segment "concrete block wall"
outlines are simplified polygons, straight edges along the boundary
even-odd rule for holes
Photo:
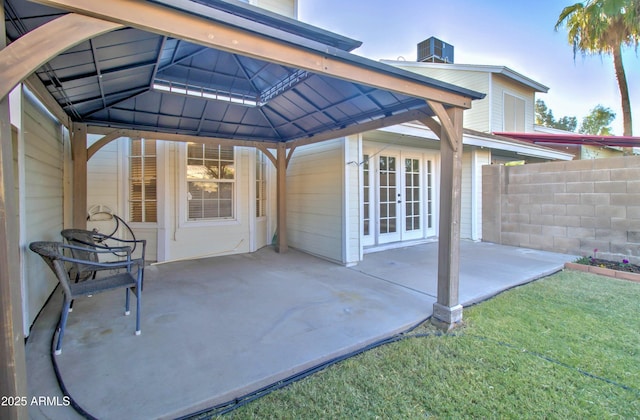
[[[614,158],[555,162],[508,167],[500,165],[488,165],[483,167],[483,241],[585,256],[592,255],[597,248],[597,257],[616,260],[626,258],[636,264],[640,264],[640,155]]]

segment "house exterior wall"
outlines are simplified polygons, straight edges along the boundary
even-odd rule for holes
[[[187,202],[186,175],[186,143],[156,141],[158,206],[157,223],[138,223],[130,221],[128,196],[129,182],[128,168],[129,138],[122,138],[108,144],[97,152],[88,162],[88,210],[106,207],[125,220],[133,230],[137,239],[147,239],[146,261],[162,261],[251,252],[271,243],[275,228],[275,189],[273,164],[267,162],[267,216],[256,219],[255,188],[255,168],[256,150],[252,148],[235,147],[235,168],[236,172],[234,200],[235,213],[233,219],[223,220],[188,221],[186,214]],[[111,233],[114,226],[113,221],[88,221],[88,228],[95,228],[104,233]],[[121,237],[130,237],[123,226],[117,234]],[[92,136],[90,143],[94,142],[100,136]]]
[[[580,159],[594,159],[607,158],[620,157],[625,153],[621,150],[618,150],[604,147],[584,145],[580,147]]]
[[[133,230],[136,239],[147,239],[146,260],[151,262],[158,261],[158,224],[138,224],[129,222],[128,205],[128,171],[127,164],[129,145],[129,138],[121,138],[104,146],[87,162],[87,213],[91,214],[97,211],[109,211],[125,220]],[[96,229],[102,233],[111,234],[117,223],[113,219],[103,220],[104,216],[99,215],[87,221],[87,229]],[[114,234],[118,237],[131,239],[131,234],[124,226],[120,226],[119,230]],[[89,146],[102,137],[98,135],[89,135],[87,142]]]
[[[596,248],[598,257],[617,260],[627,258],[636,264],[640,263],[640,155],[614,158],[544,163],[510,167],[497,165],[485,166],[483,170],[483,237],[485,241],[578,255],[593,255]]]
[[[524,122],[525,132],[533,132],[535,119],[535,93],[532,89],[515,82],[504,76],[497,74],[492,74],[491,88],[491,92],[490,96],[493,98],[491,102],[491,111],[489,115],[491,123],[490,132],[499,132],[506,131],[504,124],[504,94],[510,94],[525,101],[525,118]]]
[[[461,199],[461,210],[460,233],[460,237],[464,239],[469,239],[472,235],[472,195],[472,152],[467,150],[463,152],[462,159]]]
[[[345,171],[344,167],[345,139],[338,139],[296,148],[290,161],[287,172],[287,223],[288,241],[291,246],[336,262],[344,263],[344,253],[345,239],[343,235],[346,221],[343,208],[345,199]]]
[[[424,67],[423,63],[411,62],[392,62],[393,65],[419,74],[479,92],[487,94],[484,99],[474,101],[471,109],[465,110],[464,115],[464,127],[470,129],[482,132],[489,132],[491,128],[489,124],[489,117],[492,100],[491,93],[491,73],[474,71],[446,69],[446,65],[441,68]]]
[[[121,165],[119,153],[126,143],[126,139],[119,139],[121,140],[111,142],[99,150],[87,163],[87,213],[90,209],[98,211],[98,209],[109,210],[126,220],[126,214],[122,212],[123,208],[120,198],[120,193],[126,185],[120,178]],[[115,224],[113,221],[94,222],[89,220],[86,225],[90,229],[97,229],[102,233],[111,233]],[[102,136],[92,135],[87,135],[87,143],[89,147]]]
[[[464,151],[462,158],[461,207],[461,238],[465,239],[478,240],[482,239],[482,187],[481,183],[482,177],[482,166],[490,164],[491,156],[490,150],[471,148]]]
[[[471,198],[472,201],[471,206],[473,212],[471,216],[471,234],[470,239],[475,240],[482,240],[483,224],[483,216],[482,218],[483,206],[482,181],[483,177],[483,166],[491,164],[492,155],[490,150],[484,148],[482,149],[474,149],[472,152],[472,164],[471,169],[472,173]]]
[[[65,177],[63,163],[66,157],[61,125],[32,100],[28,95],[23,94],[21,98],[21,121],[18,130],[18,157],[21,168],[19,172],[20,217],[21,267],[23,283],[23,299],[24,329],[25,335],[29,335],[29,328],[57,285],[57,281],[53,273],[39,256],[29,250],[29,243],[40,240],[61,241],[60,231],[64,228],[64,205],[63,198]]]
[[[249,3],[263,8],[270,11],[292,18],[297,19],[298,4],[298,0],[250,0]]]
[[[345,219],[346,249],[344,262],[348,265],[354,264],[362,260],[363,252],[361,241],[362,230],[360,188],[362,184],[362,173],[360,170],[360,164],[362,156],[362,134],[345,138],[345,186],[346,188],[344,196],[345,202]]]
[[[165,147],[166,156],[159,165],[165,165],[165,169],[159,166],[159,171],[163,174],[164,182],[159,186],[164,192],[160,195],[165,198],[161,204],[163,210],[159,212],[159,225],[161,232],[159,257],[164,261],[251,252],[251,221],[255,213],[254,195],[250,194],[254,182],[251,176],[251,170],[255,165],[253,149],[235,147],[235,184],[234,201],[235,213],[233,219],[225,220],[188,221],[186,214],[187,204],[186,157],[186,144],[166,142]]]

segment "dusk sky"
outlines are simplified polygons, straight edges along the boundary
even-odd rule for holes
[[[622,135],[622,116],[619,93],[611,56],[584,56],[579,54],[574,58],[572,46],[568,43],[566,29],[554,30],[554,26],[562,9],[576,1],[540,0],[534,2],[493,0],[299,0],[299,20],[362,41],[363,45],[353,53],[375,60],[384,59],[396,60],[401,57],[409,61],[416,61],[416,47],[419,42],[433,36],[454,46],[454,62],[458,64],[479,64],[505,66],[551,88],[547,94],[537,94],[536,99],[543,99],[558,120],[563,116],[577,116],[579,126],[584,116],[599,103],[610,108],[617,114],[612,126],[615,135]],[[633,47],[626,47],[623,58],[630,90],[634,136],[640,136],[640,57]]]

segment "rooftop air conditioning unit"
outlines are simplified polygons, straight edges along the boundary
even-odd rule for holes
[[[447,63],[453,63],[454,59],[454,47],[450,44],[448,44],[434,37],[431,37],[426,40],[419,43],[417,47],[417,61],[420,62]]]

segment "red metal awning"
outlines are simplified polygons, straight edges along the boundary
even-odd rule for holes
[[[561,134],[539,133],[521,133],[499,132],[494,132],[493,134],[510,138],[536,143],[570,144],[577,145],[611,146],[622,147],[640,147],[640,137],[628,136],[607,136],[576,134]]]

